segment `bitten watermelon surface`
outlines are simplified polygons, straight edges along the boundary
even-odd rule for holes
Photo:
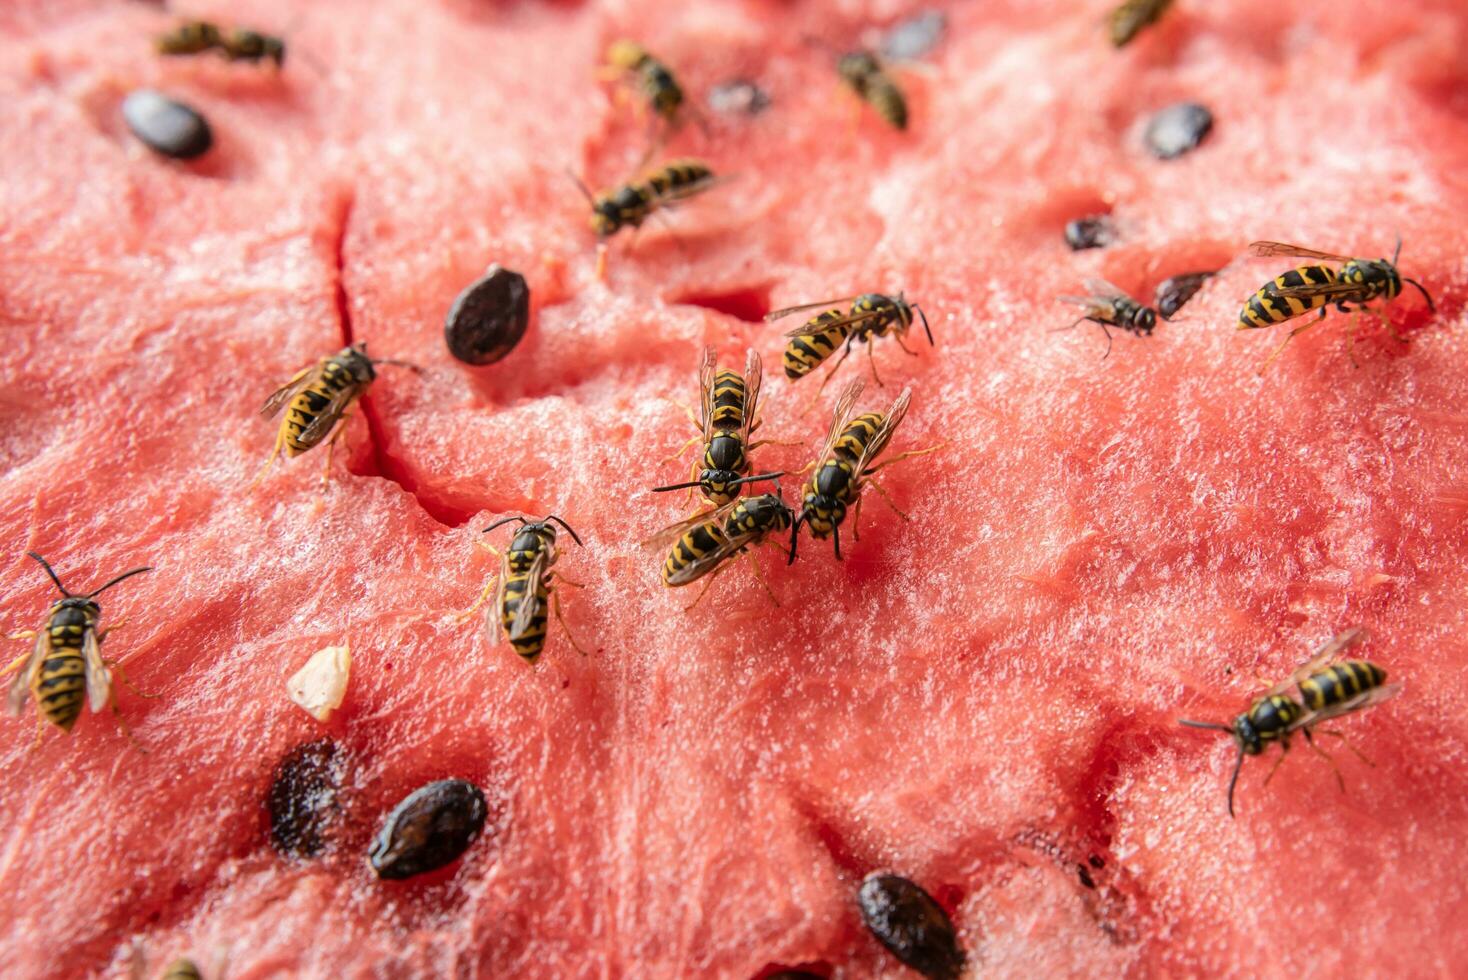
[[[55,591],[24,551],[43,553],[76,592],[140,563],[157,568],[100,596],[108,650],[149,699],[118,686],[138,751],[103,713],[34,745],[34,717],[0,722],[0,958],[17,977],[119,976],[187,954],[227,977],[753,977],[788,966],[846,978],[910,976],[862,927],[855,892],[867,874],[884,869],[920,884],[952,917],[972,976],[1441,976],[1468,963],[1468,594],[1468,316],[1468,12],[1456,3],[1183,1],[1123,51],[1105,40],[1106,3],[950,3],[945,37],[917,69],[893,68],[911,102],[905,134],[852,107],[815,35],[839,47],[925,8],[898,2],[502,3],[190,2],[185,13],[286,34],[286,69],[155,56],[150,41],[174,16],[147,3],[61,0],[0,10],[0,419],[0,628],[37,628]],[[945,446],[882,473],[905,522],[872,498],[842,563],[808,539],[795,566],[761,552],[776,609],[745,566],[729,571],[691,613],[639,542],[686,511],[649,487],[688,478],[681,445],[703,344],[735,366],[751,344],[765,357],[765,423],[756,466],[799,471],[821,439],[835,387],[804,415],[817,381],[786,384],[770,308],[867,291],[903,292],[927,311],[937,343],[911,359],[882,339],[862,408],[884,409],[909,384],[914,404],[890,451]],[[564,170],[612,187],[636,170],[648,127],[595,76],[607,42],[634,36],[676,69],[692,100],[733,79],[754,80],[770,105],[684,126],[667,145],[733,179],[612,245],[606,280],[597,280],[586,206]],[[1246,760],[1235,821],[1223,809],[1234,746],[1177,718],[1228,718],[1347,625],[1373,632],[1361,651],[1404,687],[1399,698],[1338,723],[1374,768],[1335,748],[1348,791],[1301,745],[1265,787],[1270,758]],[[1363,317],[1350,362],[1340,313],[1299,338],[1262,378],[1256,371],[1283,331],[1235,331],[1243,299],[1290,264],[1241,257],[1253,238],[1388,258],[1400,234],[1402,271],[1428,286],[1437,314],[1410,289],[1378,318]],[[586,658],[556,630],[533,668],[459,618],[496,567],[478,530],[506,513],[560,514],[586,542],[561,541],[566,613]],[[384,369],[349,424],[324,493],[318,450],[249,485],[275,438],[258,405],[298,370],[352,341],[424,371]],[[420,785],[451,777],[480,787],[488,816],[475,844],[452,866],[404,881],[379,881],[365,857],[386,812]],[[493,261],[524,274],[533,294],[530,330],[503,362],[471,369],[444,348],[443,317],[455,296]],[[1222,270],[1152,336],[1104,339],[1054,298],[1100,276],[1144,299],[1169,275]],[[195,162],[164,161],[134,141],[119,113],[123,97],[146,86],[206,116],[215,145]],[[322,844],[309,855],[274,849],[267,806],[280,761],[323,737],[334,746],[311,779]],[[323,726],[289,701],[285,682],[316,650],[351,642],[346,701]],[[1214,127],[1192,152],[1160,161],[1142,143],[1152,113],[1185,100],[1208,107]],[[1099,214],[1114,224],[1113,244],[1073,253],[1064,224]]]

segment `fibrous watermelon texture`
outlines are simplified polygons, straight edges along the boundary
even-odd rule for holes
[[[42,552],[76,589],[141,563],[158,567],[102,596],[103,622],[129,620],[106,644],[150,699],[119,693],[142,754],[102,714],[32,749],[32,717],[0,725],[0,950],[8,973],[44,977],[121,972],[139,945],[150,963],[222,955],[226,976],[730,976],[795,965],[850,978],[905,973],[861,925],[854,896],[864,875],[885,869],[922,885],[951,914],[975,975],[1446,975],[1468,960],[1464,553],[1468,553],[1467,264],[1468,14],[1454,1],[1336,5],[1183,1],[1120,53],[1105,40],[1105,3],[955,3],[926,70],[895,69],[912,108],[905,134],[846,106],[828,50],[919,10],[904,3],[612,2],[189,3],[187,13],[286,34],[286,69],[154,56],[149,39],[174,21],[147,3],[67,0],[0,13],[0,214],[2,627],[35,628],[54,593],[25,551]],[[801,414],[817,382],[784,383],[770,308],[868,290],[903,291],[927,310],[938,345],[910,359],[883,340],[864,406],[882,407],[910,383],[914,405],[891,451],[946,445],[883,474],[908,523],[873,499],[842,564],[808,540],[795,567],[764,553],[775,609],[746,568],[729,572],[691,614],[637,542],[686,511],[648,487],[686,478],[686,462],[659,462],[684,440],[701,346],[735,365],[752,344],[766,359],[766,427],[756,466],[799,470],[823,431],[829,399]],[[597,281],[585,204],[564,169],[601,188],[629,177],[646,148],[646,125],[595,78],[607,42],[632,35],[676,69],[692,100],[737,77],[756,81],[770,106],[682,127],[665,152],[700,157],[734,180],[613,244],[606,281]],[[1332,633],[1359,623],[1402,696],[1338,725],[1376,768],[1337,750],[1349,793],[1303,748],[1262,788],[1269,759],[1248,761],[1233,822],[1222,798],[1233,746],[1176,718],[1229,718]],[[1384,313],[1409,346],[1366,317],[1350,364],[1338,314],[1256,375],[1278,334],[1234,330],[1243,299],[1290,264],[1239,258],[1250,239],[1285,240],[1348,254],[1388,255],[1400,233],[1403,270],[1434,292],[1436,316],[1410,291]],[[457,620],[496,565],[474,544],[492,518],[554,513],[579,530],[586,548],[562,541],[567,613],[586,658],[555,631],[535,668]],[[423,375],[385,369],[349,426],[331,487],[319,490],[319,454],[284,462],[250,492],[275,433],[255,412],[273,387],[350,340],[423,366]],[[413,789],[441,777],[472,780],[486,798],[485,830],[460,862],[424,878],[380,882],[364,858],[384,815]],[[494,261],[527,276],[534,322],[500,364],[471,370],[444,350],[441,319],[457,292]],[[1176,320],[1105,347],[1056,297],[1099,275],[1144,299],[1168,275],[1221,267]],[[273,849],[265,805],[278,761],[323,736],[332,740],[321,851],[288,859]],[[210,120],[215,147],[193,164],[161,160],[132,141],[118,107],[140,85],[190,103]],[[349,641],[354,663],[345,702],[324,729],[288,699],[284,683],[314,651]],[[1161,162],[1140,141],[1153,111],[1187,99],[1210,107],[1214,129],[1194,152]],[[1062,238],[1067,220],[1108,214],[1117,241],[1077,254]]]

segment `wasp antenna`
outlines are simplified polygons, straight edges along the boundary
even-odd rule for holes
[[[554,521],[562,527],[569,533],[579,546],[585,547],[581,540],[573,528],[572,528],[563,520],[554,514],[545,516],[544,521]]]
[[[796,558],[799,528],[805,517],[803,510],[796,518],[792,524],[791,533],[791,543],[787,565],[793,564]]]
[[[1399,232],[1396,237],[1396,243],[1392,261],[1392,265],[1396,265],[1399,258],[1402,246],[1402,238]]]
[[[911,308],[918,313],[924,327],[926,334],[931,346],[935,346],[934,340],[925,313],[918,304],[913,304]]]
[[[683,483],[652,488],[651,492],[664,492],[685,489],[702,486],[702,481],[692,481]]]
[[[587,186],[568,166],[564,170],[590,204],[595,205],[595,199],[591,191]]]
[[[423,374],[423,368],[416,364],[398,359],[384,358],[382,359],[372,359],[371,362],[375,365],[387,365],[403,367],[419,374]]]
[[[1233,804],[1236,785],[1239,777],[1244,757],[1242,743],[1240,745],[1235,764],[1228,787],[1228,811],[1231,819],[1235,817]]]
[[[136,568],[121,574],[92,592],[88,594],[87,598],[92,598],[109,588],[132,576],[153,570],[151,566]]]
[[[64,586],[48,562],[36,552],[27,552],[28,556],[40,563],[61,593],[65,596],[69,598],[73,596]]]
[[[739,485],[773,479],[776,480],[785,474],[783,470],[778,472],[754,475],[742,478],[732,481],[732,485]]]
[[[1218,723],[1197,721],[1185,719],[1179,719],[1179,724],[1186,726],[1204,729],[1217,730],[1232,734],[1233,729],[1228,726]]]
[[[489,526],[483,529],[482,533],[487,533],[507,523],[514,521],[519,521],[522,526],[527,523],[526,519],[522,516],[516,515],[511,515],[496,521]]]
[[[1430,311],[1434,313],[1436,312],[1435,304],[1430,294],[1420,283],[1413,279],[1403,277],[1403,281],[1411,284],[1421,292],[1428,305]]]

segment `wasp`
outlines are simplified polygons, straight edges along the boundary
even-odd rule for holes
[[[1118,48],[1125,46],[1142,30],[1158,20],[1172,4],[1172,0],[1124,0],[1121,4],[1113,9],[1108,19],[1109,34],[1112,42]]]
[[[639,178],[619,187],[593,195],[578,178],[576,182],[592,207],[590,225],[600,239],[606,239],[625,227],[637,228],[655,212],[709,189],[717,181],[708,164],[692,159],[670,161],[649,171]]]
[[[1112,335],[1108,327],[1113,326],[1138,336],[1149,336],[1156,326],[1156,314],[1154,310],[1137,302],[1118,287],[1102,279],[1086,279],[1086,286],[1089,296],[1061,295],[1059,301],[1078,305],[1085,314],[1068,326],[1060,329],[1072,329],[1081,323],[1089,321],[1099,324],[1107,339],[1107,348],[1103,360],[1108,357],[1112,347]]]
[[[302,370],[267,399],[259,413],[266,419],[274,417],[284,406],[289,405],[278,428],[275,446],[268,460],[253,482],[258,483],[270,469],[282,451],[290,458],[311,450],[330,435],[323,482],[329,472],[332,451],[335,443],[345,429],[345,422],[351,408],[365,393],[375,378],[374,365],[387,364],[418,370],[416,366],[397,360],[368,358],[365,343],[347,347]]]
[[[789,529],[793,522],[793,512],[784,502],[777,483],[776,493],[734,500],[712,512],[698,514],[665,529],[645,544],[658,549],[673,544],[662,566],[662,580],[667,587],[677,588],[709,576],[704,588],[687,610],[694,608],[703,597],[715,578],[732,565],[732,561],[772,535]],[[756,577],[777,607],[779,603],[764,580],[759,564],[751,557]]]
[[[701,468],[695,462],[691,482],[653,488],[654,493],[697,487],[716,507],[728,504],[736,498],[743,484],[780,478],[782,472],[747,475],[752,467],[748,454],[761,443],[750,444],[750,437],[760,424],[757,415],[762,378],[762,363],[757,351],[748,349],[744,375],[732,370],[718,371],[716,349],[710,345],[705,348],[700,368],[701,414],[701,438],[704,445]]]
[[[880,469],[906,458],[936,451],[937,446],[903,453],[876,466],[870,465],[886,448],[893,434],[904,418],[910,404],[911,388],[905,389],[886,413],[870,412],[853,417],[855,402],[863,390],[864,382],[858,378],[848,383],[837,399],[826,441],[818,455],[813,475],[805,490],[801,512],[792,526],[789,562],[794,563],[799,530],[805,524],[816,539],[833,538],[834,556],[841,561],[839,530],[849,508],[854,504],[853,538],[859,540],[858,529],[862,492],[868,483],[876,489],[899,516],[908,519],[892,502],[880,485],[869,478]]]
[[[164,55],[193,55],[214,49],[228,60],[255,63],[269,60],[278,70],[282,68],[286,56],[284,39],[252,30],[238,27],[222,27],[209,21],[186,21],[156,39],[157,50]]]
[[[0,675],[20,670],[8,689],[7,706],[11,715],[20,715],[29,696],[35,697],[42,726],[38,732],[38,742],[46,720],[68,734],[81,714],[84,699],[94,713],[109,706],[127,732],[118,710],[112,686],[112,669],[122,677],[121,668],[101,656],[101,645],[110,631],[121,626],[121,622],[99,632],[100,608],[94,597],[126,579],[153,570],[149,567],[133,568],[83,596],[68,591],[47,561],[35,552],[26,553],[40,564],[64,597],[51,605],[45,625],[38,631],[26,631],[10,637],[16,639],[35,637],[33,650],[10,663]]]
[[[788,379],[797,380],[807,375],[844,343],[843,353],[822,381],[821,390],[849,355],[857,342],[866,342],[873,377],[881,387],[871,346],[873,338],[885,336],[890,331],[897,344],[909,355],[918,356],[901,341],[916,319],[920,318],[931,347],[935,343],[925,314],[917,303],[908,303],[903,293],[893,296],[869,292],[857,296],[828,300],[781,309],[767,315],[765,320],[774,321],[795,313],[826,307],[824,311],[809,319],[798,328],[787,333],[789,340],[783,355],[783,366]],[[850,308],[843,311],[840,306],[850,302]]]
[[[1317,264],[1303,265],[1283,273],[1264,285],[1250,297],[1241,310],[1238,329],[1257,329],[1284,322],[1316,309],[1320,309],[1320,317],[1291,331],[1260,369],[1261,374],[1295,337],[1325,318],[1328,306],[1333,305],[1341,312],[1353,312],[1348,304],[1356,304],[1357,312],[1374,300],[1390,301],[1400,294],[1403,281],[1412,284],[1423,296],[1430,312],[1436,313],[1434,301],[1426,289],[1417,281],[1401,275],[1397,267],[1402,243],[1399,237],[1391,260],[1356,258],[1313,250],[1290,244],[1264,241],[1251,243],[1250,252],[1259,257],[1288,256],[1315,259]],[[1319,263],[1341,263],[1339,270]]]
[[[631,76],[657,118],[661,119],[670,127],[676,123],[678,113],[685,100],[684,93],[668,66],[654,57],[638,43],[623,38],[611,43],[606,54],[608,69]]]
[[[1227,790],[1229,815],[1234,816],[1233,799],[1244,756],[1260,755],[1270,743],[1278,742],[1282,750],[1264,783],[1268,784],[1290,748],[1290,735],[1300,731],[1310,747],[1329,762],[1343,791],[1344,780],[1330,755],[1314,742],[1313,731],[1320,724],[1390,698],[1400,691],[1400,685],[1385,685],[1386,673],[1381,667],[1363,660],[1330,661],[1368,637],[1364,629],[1352,628],[1333,636],[1311,659],[1285,680],[1264,691],[1230,725],[1181,719],[1185,726],[1223,731],[1233,738],[1239,751]],[[1321,730],[1327,734],[1345,741],[1339,732]],[[1299,690],[1298,699],[1288,693],[1293,686]]]
[[[857,50],[843,54],[837,62],[837,72],[842,81],[863,101],[867,103],[887,124],[900,131],[906,130],[908,123],[908,107],[902,90],[886,71],[874,53],[867,50]]]
[[[496,643],[502,629],[515,652],[530,664],[535,664],[543,651],[547,633],[546,608],[551,607],[572,645],[580,653],[586,653],[576,642],[562,614],[559,598],[552,584],[553,579],[574,587],[581,587],[552,570],[558,556],[556,524],[564,529],[579,546],[584,546],[577,533],[558,516],[549,515],[538,521],[531,521],[521,516],[513,515],[499,520],[484,529],[485,534],[507,523],[516,522],[520,525],[502,558],[500,570],[465,616],[470,616],[494,592],[494,597],[487,623],[491,642]]]

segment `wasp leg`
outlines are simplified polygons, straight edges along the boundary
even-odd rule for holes
[[[147,754],[147,749],[142,746],[133,734],[130,727],[122,716],[117,704],[115,690],[109,696],[109,706],[114,720],[123,734],[136,750],[143,754]]]
[[[1273,778],[1282,764],[1286,756],[1290,743],[1281,741],[1281,750],[1276,760],[1265,779],[1263,785],[1267,785]]]
[[[285,443],[285,428],[283,423],[278,429],[275,445],[265,464],[250,483],[248,488],[253,489],[260,483],[269,472],[278,458]]]
[[[1272,363],[1278,358],[1293,339],[1298,335],[1318,325],[1324,317],[1327,311],[1322,308],[1321,317],[1293,329],[1289,332],[1285,339],[1274,352],[1270,354],[1257,373],[1261,377]]]
[[[939,443],[921,450],[906,451],[890,458],[875,466],[869,467],[863,471],[863,477],[869,477],[887,466],[900,462],[908,458],[926,455],[946,447],[946,443]]]
[[[1352,745],[1345,735],[1338,731],[1321,729],[1319,734],[1329,735],[1340,740],[1342,744],[1358,758],[1361,762],[1370,767],[1375,768],[1375,763],[1373,762]]]
[[[839,524],[833,527],[833,549],[835,559],[839,561],[843,560],[840,550]]]
[[[704,585],[693,602],[684,608],[684,612],[691,612],[702,600],[708,592],[715,579],[732,565],[733,561],[728,561],[716,568],[706,577]]]
[[[98,643],[101,644],[107,637],[112,632],[126,627],[128,623],[128,617],[122,617],[103,630],[99,631],[98,636]]]
[[[854,346],[856,335],[853,333],[848,339],[845,347],[841,356],[826,374],[821,384],[817,390],[815,398],[819,396],[832,377],[844,362],[850,354]]]
[[[28,639],[32,639],[37,635],[37,631],[33,630],[24,630],[19,632],[7,635],[6,639],[13,640]],[[3,672],[0,672],[0,676],[3,676]]]
[[[875,360],[874,353],[875,345],[868,339],[867,344],[869,363],[873,378],[879,388],[885,387],[879,376]]]
[[[485,604],[494,590],[498,580],[498,573],[490,577],[476,601],[468,609],[454,617],[454,622],[462,624],[472,618],[479,608]]]
[[[1360,311],[1359,309],[1352,313],[1345,329],[1346,335],[1346,351],[1348,359],[1354,368],[1359,369],[1360,366],[1354,355],[1354,348]]]
[[[128,678],[123,668],[121,661],[108,660],[104,659],[103,663],[109,670],[116,674],[118,678],[132,693],[141,698],[155,699],[162,695],[146,693],[135,686]]]
[[[0,677],[3,677],[18,669],[33,655],[28,651],[15,659],[0,672]]]
[[[566,635],[567,639],[575,650],[583,656],[587,656],[587,651],[580,646],[564,617],[558,593],[551,592],[551,604],[557,619]]]
[[[867,479],[866,484],[875,489],[892,510],[896,514],[905,521],[911,521],[910,516],[896,506],[890,496],[880,484],[874,480]]]
[[[568,586],[576,588],[585,588],[584,584],[568,579],[562,574],[555,572],[551,572],[546,577],[548,580],[553,579]]]
[[[37,716],[37,728],[36,737],[32,747],[32,752],[40,748],[45,732],[45,719],[38,711]]]
[[[773,591],[765,580],[761,566],[756,555],[752,552],[748,552],[747,557],[752,567],[755,578],[768,596],[775,607],[779,608],[781,604]]]
[[[903,342],[900,334],[893,332],[893,338],[899,347],[907,354],[914,357],[919,356],[917,352],[907,348]]]
[[[608,255],[608,244],[605,242],[599,242],[596,249],[596,261],[594,274],[596,281],[604,283],[607,279]]]
[[[1345,793],[1345,784],[1343,776],[1334,759],[1324,749],[1317,745],[1309,729],[1305,728],[1303,732],[1308,746],[1317,754],[1327,761],[1335,775],[1340,791]]]
[[[747,451],[751,452],[759,447],[770,445],[786,447],[799,446],[807,445],[799,441],[759,440],[750,444]]]
[[[863,497],[859,495],[856,500],[853,510],[852,536],[854,541],[859,541],[859,524]]]

